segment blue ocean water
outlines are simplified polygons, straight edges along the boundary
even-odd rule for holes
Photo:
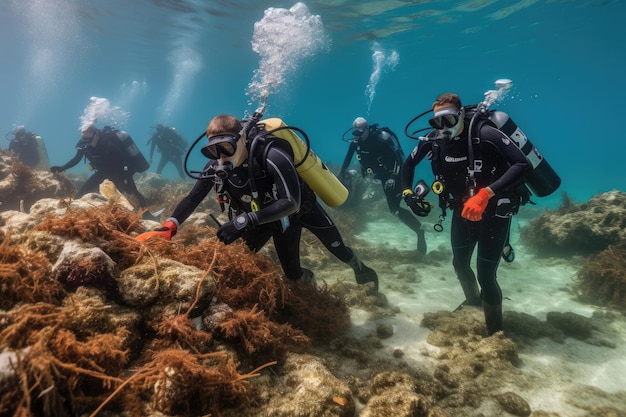
[[[294,63],[283,82],[268,94],[266,116],[281,117],[288,123],[306,130],[316,152],[329,164],[341,164],[348,145],[340,139],[355,117],[364,116],[371,122],[388,126],[398,133],[408,153],[416,143],[403,135],[404,127],[413,116],[427,109],[438,94],[448,91],[459,93],[466,104],[479,102],[497,78],[513,79],[513,89],[495,106],[509,113],[564,180],[559,191],[539,202],[558,205],[561,191],[582,202],[596,193],[613,189],[626,190],[626,171],[622,168],[626,150],[621,133],[626,53],[624,46],[626,2],[605,0],[551,1],[522,0],[515,2],[491,0],[440,1],[382,1],[316,0],[303,3],[311,14],[319,19],[328,42],[309,56],[300,57],[301,49],[287,50],[282,62]],[[73,156],[80,123],[91,97],[105,98],[124,115],[118,123],[132,135],[144,152],[155,123],[175,125],[189,140],[197,138],[212,117],[223,112],[243,116],[260,106],[246,93],[262,58],[252,47],[255,28],[269,8],[290,10],[296,2],[231,0],[210,1],[192,0],[4,0],[0,5],[0,126],[6,133],[19,123],[44,137],[52,165],[64,163]],[[297,27],[278,27],[276,36],[294,39]],[[429,178],[426,165],[420,175]]]

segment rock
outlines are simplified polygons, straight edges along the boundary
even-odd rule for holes
[[[287,358],[284,367],[285,375],[283,379],[286,386],[280,385],[273,391],[259,394],[261,398],[268,401],[252,413],[246,415],[254,415],[260,417],[289,417],[296,416],[319,417],[353,417],[355,413],[355,402],[349,387],[343,382],[335,377],[321,362],[318,358],[313,356],[290,353]],[[259,389],[272,389],[265,384]]]
[[[555,210],[548,211],[531,221],[529,225],[522,229],[521,238],[527,248],[531,249],[540,256],[566,256],[595,254],[607,248],[608,246],[626,242],[626,193],[616,190],[592,196],[588,202],[580,204],[574,204],[565,194],[563,205]]]
[[[382,339],[386,339],[392,336],[393,336],[394,332],[393,326],[389,324],[379,324],[376,330],[378,337]]]
[[[496,396],[497,402],[501,405],[504,410],[513,415],[522,417],[526,417],[530,415],[532,411],[527,401],[518,395],[511,392],[507,392]]]
[[[592,333],[592,321],[588,318],[572,312],[567,312],[563,313],[557,312],[548,312],[546,319],[548,323],[562,331],[566,335],[581,340],[591,337]]]

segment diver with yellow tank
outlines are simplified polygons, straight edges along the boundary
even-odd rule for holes
[[[197,180],[188,195],[180,201],[170,217],[158,229],[138,235],[137,240],[144,241],[156,235],[170,240],[179,227],[194,211],[213,188],[222,209],[228,212],[229,221],[218,226],[217,237],[227,245],[241,237],[252,251],[259,251],[272,237],[283,271],[288,279],[310,284],[315,284],[314,272],[301,267],[299,248],[302,228],[306,228],[318,238],[330,252],[353,269],[358,284],[373,283],[373,290],[378,291],[378,278],[376,272],[364,264],[344,242],[337,228],[317,199],[318,194],[328,206],[338,206],[347,200],[348,191],[312,151],[306,134],[298,128],[286,126],[281,119],[273,118],[261,120],[264,108],[260,108],[250,119],[242,120],[230,115],[218,115],[211,120],[206,130],[189,149],[185,162],[185,168],[188,175]],[[209,160],[202,171],[187,171],[186,163],[192,149],[206,135],[209,142],[200,150]],[[304,136],[304,140],[299,138],[296,131]]]

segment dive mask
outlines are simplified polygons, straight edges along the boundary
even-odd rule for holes
[[[450,128],[454,127],[458,122],[461,115],[462,111],[457,111],[452,108],[445,108],[436,112],[433,118],[429,119],[429,123],[432,128],[439,130]]]
[[[464,116],[464,109],[458,110],[458,111],[453,108],[444,108],[437,111],[429,121],[430,126],[435,129],[450,134],[450,137],[454,137],[460,132]]]
[[[210,137],[207,145],[204,146],[201,150],[202,154],[207,158],[215,160],[219,159],[221,155],[227,156],[228,157],[233,156],[237,149],[237,142],[239,138],[237,136],[228,134],[224,135],[218,135]]]

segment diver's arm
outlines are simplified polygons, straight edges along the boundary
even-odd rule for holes
[[[266,167],[268,176],[272,178],[276,188],[276,201],[258,211],[247,213],[253,226],[277,221],[294,213],[300,208],[301,194],[300,180],[292,159],[286,152],[281,149],[272,146],[267,153]]]
[[[194,211],[212,189],[214,185],[214,181],[211,179],[198,179],[189,193],[178,204],[170,217],[175,219],[178,225],[182,224]],[[210,164],[215,162],[211,161],[205,167],[205,171]]]
[[[406,159],[402,165],[401,176],[402,190],[412,189],[413,185],[415,168],[432,150],[432,142],[420,142]]]
[[[488,186],[493,195],[506,191],[522,182],[526,174],[531,168],[525,155],[515,143],[507,136],[502,132],[486,124],[481,130],[480,134],[481,140],[489,143],[494,146],[502,157],[507,160],[509,167],[500,177]]]
[[[405,160],[405,156],[398,138],[396,134],[388,128],[384,128],[384,130],[379,130],[380,134],[384,136],[381,137],[384,142],[385,142],[396,159],[401,164]]]
[[[78,164],[83,157],[84,155],[83,151],[80,149],[78,149],[76,154],[72,159],[62,166],[60,168],[61,171],[64,171],[73,167]]]

